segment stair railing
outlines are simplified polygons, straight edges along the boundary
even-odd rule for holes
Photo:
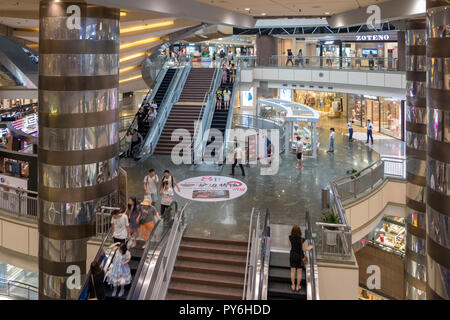
[[[167,89],[166,94],[158,109],[158,113],[143,144],[138,153],[139,157],[143,160],[153,155],[167,120],[174,104],[178,101],[188,76],[192,67],[192,59],[189,58],[183,61],[177,69],[176,73],[173,78],[170,85]]]
[[[260,239],[261,235],[260,222],[260,212],[254,209],[253,208],[251,215],[250,220],[248,240],[247,257],[245,272],[244,284],[243,291],[242,300],[258,300],[259,286],[258,276],[260,267],[258,263],[260,253],[261,243]]]
[[[317,263],[315,243],[313,233],[311,218],[309,211],[306,211],[306,238],[306,246],[312,245],[313,249],[306,252],[306,256],[308,261],[306,267],[305,265],[306,271],[307,293],[307,300],[320,300],[319,289],[318,268]]]

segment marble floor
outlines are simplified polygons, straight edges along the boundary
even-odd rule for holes
[[[313,218],[313,222],[321,220],[321,190],[329,185],[330,180],[345,175],[347,170],[354,169],[360,170],[379,159],[379,154],[374,150],[359,141],[349,143],[347,137],[341,134],[336,134],[335,149],[335,154],[327,154],[329,130],[319,129],[320,146],[317,159],[309,158],[304,159],[302,169],[296,169],[296,158],[294,154],[282,156],[278,174],[272,176],[260,175],[260,168],[245,167],[246,177],[242,177],[238,167],[235,178],[247,183],[248,191],[242,196],[232,200],[211,203],[191,201],[187,208],[186,215],[188,225],[186,234],[194,236],[242,240],[247,239],[250,216],[253,207],[262,211],[269,207],[271,214],[271,223],[280,224],[304,224],[305,212],[309,210]],[[168,156],[155,155],[142,163],[136,163],[130,159],[121,159],[121,166],[127,171],[128,179],[128,195],[134,195],[139,199],[143,199],[144,192],[143,185],[143,180],[149,169],[154,168],[161,179],[164,169],[169,169],[178,182],[194,176],[208,175],[208,172],[199,172],[191,171],[189,165],[174,165]],[[226,164],[221,173],[211,172],[210,175],[230,176],[231,166]],[[175,194],[175,198],[181,205],[188,201]]]

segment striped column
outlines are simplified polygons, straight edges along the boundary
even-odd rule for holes
[[[39,228],[39,299],[76,299],[79,292],[78,283],[83,283],[86,272],[86,250],[88,238],[95,234],[95,212],[98,205],[107,204],[118,193],[118,157],[119,147],[118,124],[118,76],[119,54],[119,10],[89,5],[80,0],[40,1],[39,58],[39,189],[40,205]],[[81,281],[76,276],[81,273]]]
[[[427,62],[428,66],[427,75],[428,142],[427,167],[427,257],[427,299],[450,299],[450,293],[450,32],[450,0],[427,1]]]
[[[406,78],[407,82],[406,105],[406,144],[407,166],[407,187],[406,191],[407,215],[407,220],[405,271],[406,298],[413,300],[426,300],[426,198],[426,167],[427,125],[426,92],[426,20],[409,20],[406,25]]]

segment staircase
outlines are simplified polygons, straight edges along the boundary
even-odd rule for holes
[[[179,129],[185,129],[189,131],[192,138],[194,134],[195,121],[203,118],[202,109],[202,103],[205,95],[208,91],[210,87],[211,81],[213,81],[214,69],[210,68],[192,68],[187,79],[178,103],[173,106],[162,132],[155,150],[155,154],[171,154],[173,147],[180,142],[171,141],[171,137],[174,130]],[[191,141],[184,143],[186,147],[190,145]]]
[[[176,68],[169,68],[166,72],[166,73],[154,97],[155,102],[157,103],[158,109],[161,105],[161,101],[162,102],[167,92],[167,90],[176,72]],[[143,136],[141,137],[145,138],[150,128],[150,124],[146,121],[147,122],[142,123],[140,127],[139,128],[139,133]],[[153,101],[148,101],[149,105]]]
[[[131,258],[129,265],[132,277],[132,281],[134,281],[135,277],[144,249],[141,248],[145,243],[144,241],[138,240],[135,248],[130,248]],[[115,297],[112,296],[113,288],[112,286],[108,285],[105,280],[105,294],[106,300],[126,300],[129,291],[131,287],[131,283],[125,286],[125,292],[123,296],[119,297],[115,296]],[[117,294],[119,293],[121,287],[118,287]]]
[[[225,240],[187,237],[183,237],[181,243],[171,280],[166,297],[167,300],[205,300],[209,299],[214,300],[218,299],[237,300],[242,299],[244,283],[248,243],[244,241]]]
[[[267,296],[268,300],[307,300],[306,287],[306,273],[303,267],[302,275],[301,288],[300,292],[293,292],[291,289],[290,270],[289,257],[289,252],[271,252],[270,255],[268,287],[268,292]]]

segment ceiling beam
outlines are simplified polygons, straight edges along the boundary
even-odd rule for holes
[[[426,10],[426,0],[393,0],[388,2],[384,2],[376,5],[380,8],[380,23],[420,16],[425,14]],[[330,28],[347,27],[367,24],[369,17],[371,17],[373,13],[367,13],[367,7],[357,9],[341,13],[328,18],[327,18]]]
[[[198,2],[194,0],[163,0],[129,0],[125,1],[121,0],[87,0],[86,2],[93,4],[131,10],[151,12],[161,14],[200,21],[203,22],[215,24],[219,24],[242,27],[243,28],[253,28],[256,22],[254,18],[249,16],[221,8]]]

